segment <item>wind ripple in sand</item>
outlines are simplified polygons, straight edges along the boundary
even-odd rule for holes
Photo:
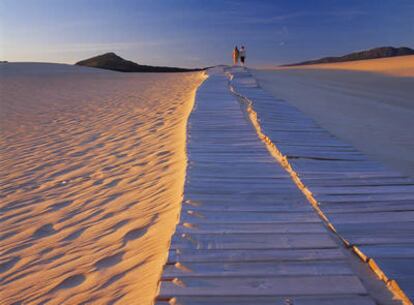
[[[0,181],[1,196],[0,213],[0,304],[150,304],[156,291],[156,287],[167,252],[169,240],[177,220],[185,172],[185,138],[186,120],[191,109],[195,90],[203,79],[201,73],[169,74],[123,74],[62,65],[34,64],[8,64],[0,67],[1,122]]]

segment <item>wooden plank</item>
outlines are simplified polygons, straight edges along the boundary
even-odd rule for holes
[[[247,250],[227,249],[193,249],[170,249],[168,260],[170,263],[183,262],[228,262],[241,261],[245,262],[264,261],[303,261],[336,260],[340,260],[345,259],[343,252],[337,248],[330,248],[318,249],[314,248],[302,249],[251,249]]]
[[[336,248],[337,245],[328,234],[317,234],[313,233],[305,234],[258,234],[251,233],[247,234],[186,234],[178,236],[174,235],[171,245],[171,249],[187,249],[191,248],[202,249],[285,249],[294,248],[298,249],[315,248]]]
[[[327,213],[328,218],[335,224],[355,224],[378,223],[384,223],[409,222],[414,219],[414,211],[393,211],[389,212],[382,212],[360,213]]]
[[[193,278],[183,277],[175,281],[161,281],[160,298],[179,296],[234,296],[238,297],[243,296],[281,296],[290,295],[301,296],[321,295],[366,294],[366,290],[356,276],[322,276],[268,277],[236,278],[238,277],[221,277]]]
[[[180,277],[211,277],[209,276],[220,277],[232,276],[239,277],[266,276],[286,276],[309,275],[315,276],[320,275],[351,275],[354,273],[350,268],[348,263],[343,261],[335,262],[328,262],[324,261],[314,262],[272,262],[251,262],[247,264],[246,262],[215,262],[193,263],[179,263],[172,265],[168,265],[164,268],[163,277],[167,278]]]
[[[368,202],[383,201],[387,200],[392,201],[414,200],[414,194],[409,193],[405,194],[406,193],[392,193],[374,194],[376,193],[368,194],[350,194],[334,195],[318,194],[314,193],[314,197],[319,201],[323,203],[328,203],[332,202],[336,203],[347,202],[354,202],[363,201]]]
[[[224,212],[237,212],[235,211],[244,212],[289,212],[293,211],[298,212],[302,212],[313,211],[312,206],[307,203],[300,203],[296,202],[288,203],[273,202],[263,203],[256,204],[251,202],[207,202],[203,201],[198,203],[198,205],[188,206],[184,205],[182,210],[191,210],[196,211],[201,213],[210,211],[211,212],[213,211],[217,213]]]
[[[357,224],[353,223],[337,224],[336,229],[339,234],[348,240],[352,244],[357,245],[380,244],[410,244],[414,243],[414,222],[405,222],[383,222],[363,223]]]
[[[386,274],[390,279],[407,278],[412,278],[414,281],[414,260],[411,258],[404,258],[398,257],[400,258],[375,258],[375,262]]]
[[[414,243],[408,245],[400,244],[373,245],[366,245],[358,246],[361,252],[362,252],[369,257],[372,257],[376,259],[381,258],[410,258],[414,262]]]
[[[221,194],[210,193],[208,194],[189,194],[185,193],[185,200],[189,202],[197,203],[198,202],[206,204],[210,202],[213,204],[220,203],[231,205],[232,204],[239,204],[241,203],[253,205],[276,205],[280,203],[284,204],[288,203],[293,205],[296,204],[300,204],[304,205],[308,204],[304,196],[288,195],[279,195],[276,193],[271,195],[267,194],[259,193],[239,193],[229,194],[228,196],[224,196]]]
[[[379,178],[357,178],[359,179],[351,178],[342,178],[338,177],[334,178],[322,177],[304,177],[303,180],[307,184],[313,187],[318,186],[354,186],[358,187],[363,186],[377,186],[400,185],[413,185],[414,183],[412,179],[404,177]]]
[[[228,212],[224,211],[219,213],[206,211],[199,212],[188,210],[186,212],[181,214],[181,222],[198,223],[220,223],[235,222],[258,223],[290,223],[295,222],[319,223],[321,220],[316,213],[310,212],[292,212],[288,213],[282,212],[244,212],[234,211]]]
[[[284,187],[279,187],[270,185],[266,185],[254,186],[247,184],[239,184],[231,185],[227,184],[218,186],[212,188],[212,187],[208,185],[196,187],[197,186],[190,186],[186,188],[187,194],[209,194],[213,192],[217,194],[221,194],[224,195],[229,194],[233,194],[242,190],[243,193],[249,192],[254,193],[265,193],[277,195],[286,194],[294,195],[299,196],[301,195],[299,191],[291,185]]]
[[[326,296],[310,297],[274,296],[270,297],[252,296],[236,297],[238,296],[227,297],[223,296],[215,297],[206,296],[200,297],[179,296],[170,301],[160,301],[156,302],[156,305],[253,305],[251,304],[258,305],[376,305],[376,303],[370,298],[366,296],[350,295],[342,295],[340,296]]]
[[[340,195],[349,194],[370,194],[393,193],[403,193],[414,194],[414,185],[395,185],[385,186],[381,185],[379,186],[336,186],[312,186],[312,191],[319,194],[342,194]]]
[[[332,203],[324,203],[320,204],[320,208],[327,213],[345,213],[356,212],[360,213],[377,212],[405,211],[409,210],[413,208],[413,203],[410,201],[399,201],[380,201],[358,202],[354,202]]]
[[[255,179],[250,179],[252,178],[247,176],[237,177],[229,177],[231,178],[223,177],[206,177],[200,176],[195,179],[191,179],[191,173],[189,173],[189,177],[190,178],[186,179],[187,187],[191,185],[194,186],[206,186],[215,187],[218,185],[248,185],[252,187],[259,185],[269,185],[275,188],[281,188],[286,187],[291,188],[293,187],[292,182],[290,177],[281,174],[278,178],[262,177],[255,177]]]
[[[339,232],[342,236],[352,244],[360,246],[361,245],[369,245],[392,244],[397,244],[401,245],[405,244],[410,245],[414,243],[414,236],[406,234],[397,235],[395,234],[374,234],[366,233],[362,231],[357,234],[342,234],[341,230]]]
[[[186,223],[179,225],[176,230],[176,234],[189,233],[203,234],[220,233],[260,233],[264,234],[269,233],[326,233],[326,227],[321,223],[282,223],[284,224],[276,223],[235,223],[230,222],[226,223],[212,223],[204,224],[206,223],[196,224]]]

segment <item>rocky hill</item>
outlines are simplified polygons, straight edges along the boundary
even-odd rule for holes
[[[84,60],[77,62],[76,65],[98,68],[116,71],[123,72],[182,72],[197,71],[202,69],[189,69],[172,67],[141,65],[131,61],[126,60],[115,54],[116,53],[107,53]]]

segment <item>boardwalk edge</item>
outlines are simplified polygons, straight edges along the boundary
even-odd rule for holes
[[[236,97],[245,108],[247,115],[259,138],[265,145],[267,149],[272,156],[289,174],[294,182],[310,203],[327,226],[343,243],[349,249],[363,262],[367,264],[377,277],[384,282],[391,293],[405,305],[414,305],[411,301],[400,287],[396,281],[387,277],[385,273],[376,263],[373,258],[369,257],[365,254],[357,247],[353,245],[346,239],[338,233],[335,227],[329,219],[321,209],[318,202],[311,192],[301,180],[298,173],[294,170],[289,161],[266,134],[262,130],[258,117],[258,115],[253,106],[253,101],[239,93],[236,90],[231,83],[233,76],[230,72],[226,72],[229,79],[229,89]]]

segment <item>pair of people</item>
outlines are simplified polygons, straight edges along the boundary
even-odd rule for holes
[[[246,55],[246,51],[244,46],[241,46],[240,51],[236,45],[233,51],[233,61],[235,65],[237,65],[240,57],[240,59],[241,65],[244,66],[245,62]]]

